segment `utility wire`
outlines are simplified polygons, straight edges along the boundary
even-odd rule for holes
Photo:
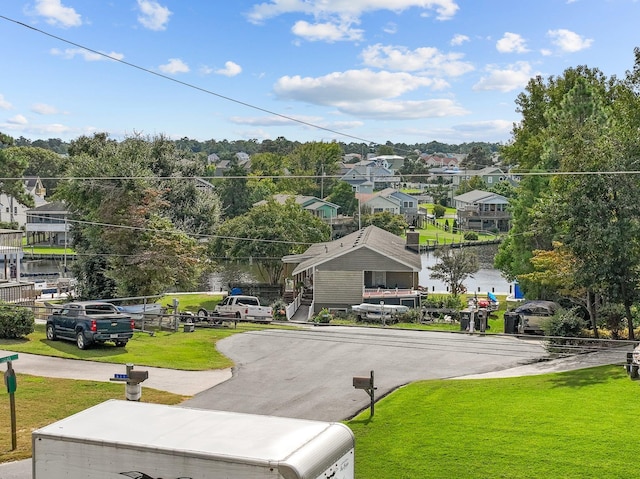
[[[171,77],[109,55],[107,54],[55,35],[19,21],[0,14],[0,18],[36,32],[62,42],[98,55],[144,72],[181,85],[219,98],[228,101],[294,122],[313,128],[356,140],[370,144],[379,144],[370,140],[348,134],[289,116],[266,109],[240,100],[235,99]]]

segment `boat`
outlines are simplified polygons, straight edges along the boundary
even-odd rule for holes
[[[120,311],[129,315],[135,320],[139,320],[145,317],[153,316],[157,316],[163,314],[165,308],[159,303],[143,303],[145,304],[119,305],[117,307]]]
[[[366,303],[361,303],[361,304],[352,306],[352,310],[356,315],[365,317],[369,319],[378,319],[389,318],[401,314],[407,313],[410,309],[408,306],[400,305]]]

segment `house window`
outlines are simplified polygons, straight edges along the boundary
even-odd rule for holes
[[[488,177],[487,179],[487,183],[490,184],[492,184],[493,180],[493,177]]]

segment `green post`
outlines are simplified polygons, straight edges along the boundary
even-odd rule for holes
[[[7,369],[4,375],[5,384],[9,393],[10,405],[11,434],[12,451],[17,449],[17,436],[16,419],[15,396],[15,392],[17,388],[17,382],[15,372],[12,366],[12,362],[10,359],[7,363]]]

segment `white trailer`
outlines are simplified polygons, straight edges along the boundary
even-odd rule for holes
[[[336,423],[217,411],[116,400],[110,400],[32,432],[33,452],[33,479],[114,479],[127,477],[142,479],[354,479],[354,435],[346,425]]]

